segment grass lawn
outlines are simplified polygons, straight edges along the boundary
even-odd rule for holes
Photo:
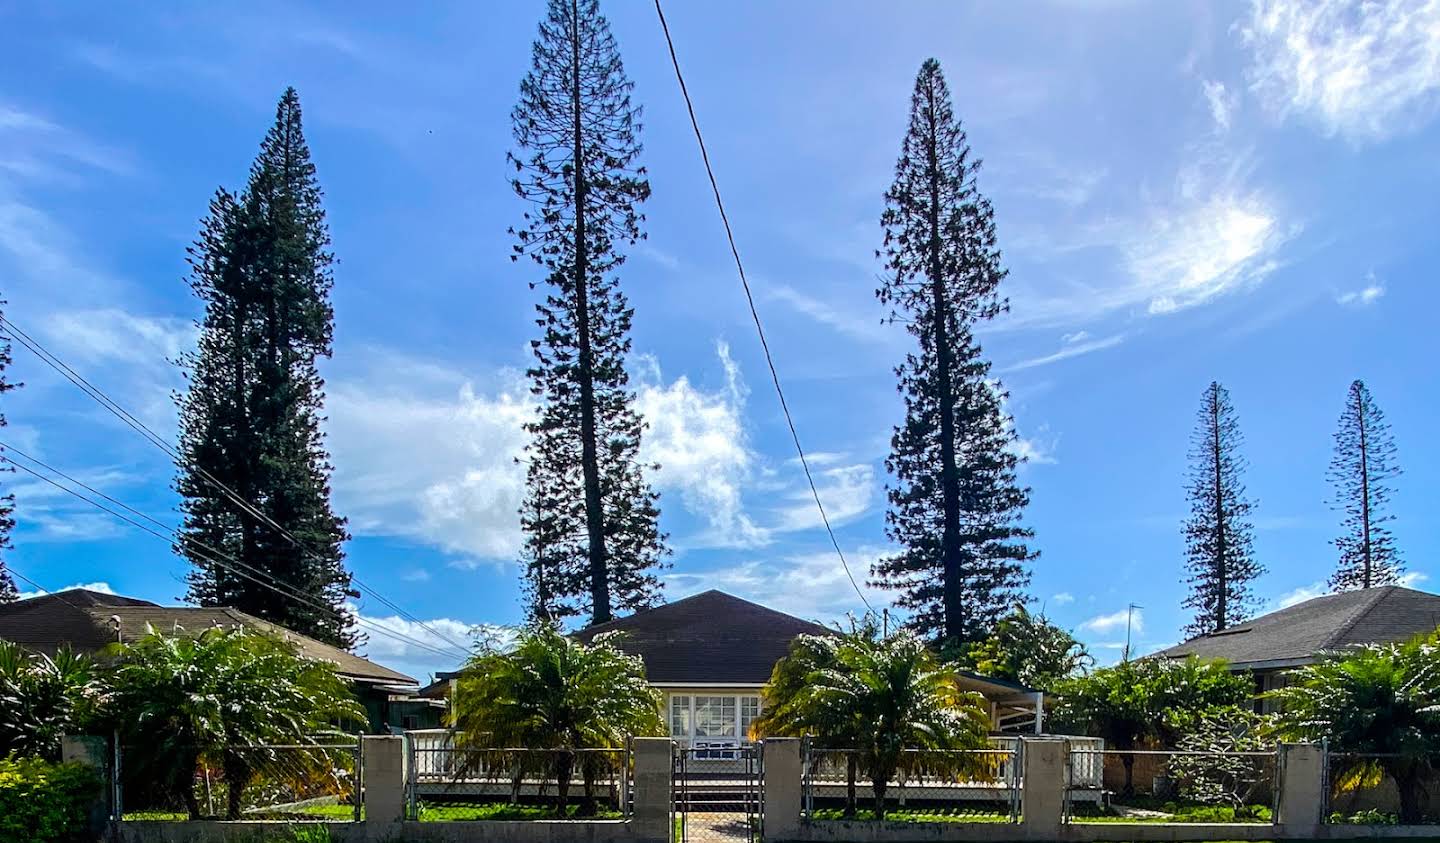
[[[1011,820],[1007,811],[986,807],[936,807],[932,808],[898,807],[887,811],[885,821],[909,823],[1007,823]],[[841,808],[820,808],[813,811],[812,819],[818,821],[829,821],[846,819]],[[858,809],[852,821],[875,821],[875,816],[873,809]]]
[[[420,821],[459,821],[552,820],[557,818],[553,807],[546,805],[515,805],[503,803],[439,803],[421,801],[419,808]],[[620,819],[624,816],[619,811],[601,807],[597,813],[589,817],[579,817],[580,805],[569,805],[565,819]]]
[[[242,818],[246,820],[289,819],[340,822],[352,821],[354,817],[354,809],[351,805],[325,804],[292,809],[279,813],[268,813],[263,811],[244,814]],[[126,811],[124,821],[188,821],[188,815],[182,811]]]

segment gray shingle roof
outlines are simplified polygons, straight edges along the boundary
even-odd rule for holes
[[[830,634],[831,629],[713,589],[702,593],[606,623],[592,626],[575,634],[577,639],[588,642],[602,632],[618,631],[624,633],[618,644],[623,651],[642,657],[650,683],[765,685],[777,661],[788,653],[790,642],[799,634]]]
[[[306,657],[333,664],[338,674],[361,682],[416,685],[413,678],[368,660],[231,608],[163,607],[147,601],[79,589],[74,589],[21,601],[0,608],[0,637],[34,650],[53,654],[60,645],[68,644],[77,651],[96,652],[117,641],[133,641],[145,634],[148,626],[168,635],[179,629],[195,634],[211,627],[243,627],[291,639]]]
[[[1440,596],[1398,586],[1385,586],[1321,596],[1253,619],[1215,634],[1201,636],[1156,653],[1155,657],[1181,658],[1193,655],[1208,659],[1221,658],[1240,665],[1312,659],[1320,651],[1341,649],[1359,644],[1400,641],[1435,630],[1440,623]]]

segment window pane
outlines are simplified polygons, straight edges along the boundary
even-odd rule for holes
[[[695,697],[695,737],[736,737],[736,718],[735,699],[731,697],[707,696]]]
[[[760,708],[760,698],[756,696],[740,697],[740,738],[749,740],[751,723],[758,717]]]
[[[672,696],[670,700],[670,732],[673,737],[688,737],[691,732],[691,712],[689,696]]]

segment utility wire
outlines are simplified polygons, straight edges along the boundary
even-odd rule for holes
[[[264,573],[230,556],[192,539],[182,539],[201,548],[199,554],[204,561],[230,571],[263,587],[308,607],[330,612],[334,608],[313,600],[304,595],[265,581],[255,575]],[[108,507],[24,464],[3,455],[0,459],[58,489],[136,528],[165,542],[177,550],[183,550],[180,537],[162,533],[129,516]],[[387,628],[357,615],[355,620],[368,630],[447,658],[454,657],[455,653],[447,653],[427,643]],[[155,521],[125,504],[113,501],[119,506],[149,520]],[[35,459],[37,464],[51,470],[49,466]],[[56,474],[71,479],[56,469]]]
[[[655,0],[655,8],[662,28],[679,86],[686,105],[692,127],[737,270],[777,396],[803,470],[822,521],[851,585],[868,611],[874,611],[852,573],[826,512],[789,408],[736,243],[688,89],[685,82],[660,0]]]
[[[16,325],[8,316],[0,314],[0,325],[26,348],[58,372],[78,388],[166,454],[177,466],[193,468],[204,481],[219,491],[242,510],[278,532],[293,545],[313,558],[318,558],[309,550],[288,530],[200,466],[187,466],[183,456],[163,438]],[[448,638],[352,574],[349,581],[400,615],[447,644],[468,655],[469,649]]]

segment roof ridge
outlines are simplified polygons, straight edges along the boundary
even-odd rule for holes
[[[1396,586],[1392,585],[1376,587],[1375,592],[1348,621],[1336,628],[1334,632],[1324,640],[1320,649],[1325,650],[1332,649],[1334,645],[1343,640],[1363,618],[1370,614],[1378,605],[1394,593]]]

